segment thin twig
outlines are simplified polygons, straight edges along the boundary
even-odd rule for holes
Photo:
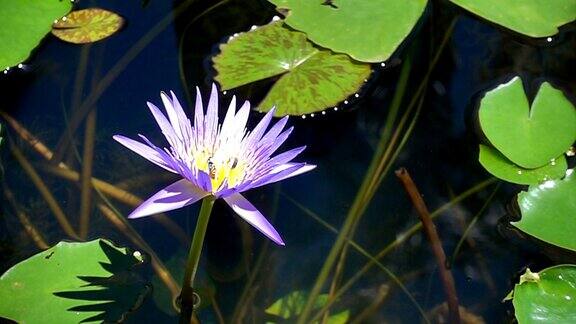
[[[423,225],[426,234],[431,243],[434,254],[436,258],[441,279],[447,299],[450,323],[457,324],[461,323],[459,309],[458,298],[453,277],[450,270],[446,268],[447,263],[447,259],[440,239],[430,216],[428,209],[415,184],[405,168],[400,168],[395,173],[402,183],[404,188],[411,200]]]
[[[62,229],[68,236],[77,240],[82,240],[75,231],[64,212],[47,186],[31,164],[24,156],[21,151],[17,148],[15,144],[11,142],[10,144],[10,148],[13,155],[22,168],[36,187],[46,202],[49,208]]]
[[[41,232],[36,228],[27,215],[21,208],[17,202],[11,190],[10,190],[4,182],[3,187],[4,195],[6,199],[11,206],[22,225],[27,233],[38,248],[42,250],[48,249],[49,247]]]
[[[96,110],[92,110],[89,114],[86,120],[86,125],[84,142],[80,182],[81,191],[80,208],[80,218],[79,235],[84,239],[88,236],[90,217],[90,215],[92,208],[91,200],[92,196],[92,168],[93,164],[94,142],[96,123]]]

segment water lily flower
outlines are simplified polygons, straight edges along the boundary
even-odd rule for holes
[[[244,191],[298,175],[313,169],[314,165],[291,161],[304,150],[305,146],[300,147],[272,156],[286,140],[292,131],[293,127],[284,130],[288,117],[282,118],[269,128],[275,109],[270,110],[250,133],[246,128],[251,104],[247,101],[236,112],[236,100],[233,96],[222,124],[218,123],[218,92],[214,84],[212,90],[205,115],[200,91],[197,89],[193,127],[173,91],[170,97],[164,93],[160,93],[166,112],[166,116],[153,104],[148,101],[148,106],[168,143],[170,148],[161,148],[153,144],[144,135],[139,135],[141,142],[116,134],[113,138],[124,146],[164,169],[180,175],[182,179],[171,184],[158,192],[144,202],[131,213],[127,218],[139,218],[184,207],[211,195],[215,198],[221,198],[241,217],[277,244],[284,245],[283,240],[275,229],[259,211],[246,199],[240,193]]]

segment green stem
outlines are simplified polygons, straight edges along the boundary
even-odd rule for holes
[[[215,198],[210,195],[203,199],[201,208],[194,233],[188,257],[182,288],[180,305],[181,309],[180,323],[190,323],[194,307],[194,296],[193,285],[199,262],[205,236]]]

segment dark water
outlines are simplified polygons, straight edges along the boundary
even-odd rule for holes
[[[310,289],[336,236],[309,216],[291,201],[295,200],[338,228],[343,221],[371,160],[395,89],[403,60],[411,54],[413,65],[407,93],[415,92],[452,20],[457,18],[451,38],[429,80],[423,107],[414,131],[391,170],[403,165],[410,171],[432,211],[490,176],[477,163],[477,149],[480,138],[475,119],[475,102],[482,91],[515,74],[522,75],[531,92],[545,78],[569,93],[576,91],[575,36],[573,24],[552,40],[529,40],[468,15],[442,0],[430,7],[413,34],[384,68],[374,64],[375,73],[356,100],[339,106],[339,111],[304,119],[295,116],[290,122],[297,130],[285,147],[307,144],[308,148],[299,159],[319,165],[314,172],[246,193],[247,198],[270,217],[286,242],[285,248],[265,244],[265,239],[241,221],[225,206],[217,203],[209,227],[204,254],[202,282],[211,281],[217,302],[225,318],[229,319],[248,278],[246,269],[252,269],[261,251],[265,253],[245,322],[263,322],[263,310],[276,299],[292,291]],[[218,44],[230,35],[269,22],[275,11],[266,1],[230,1],[196,19],[199,14],[217,2],[200,1],[191,5],[124,66],[98,99],[93,176],[114,183],[137,179],[129,188],[135,194],[145,198],[173,180],[157,168],[114,142],[111,137],[119,133],[131,136],[141,132],[157,143],[165,143],[145,105],[146,101],[160,103],[159,91],[172,90],[184,101],[195,85],[207,92],[214,76],[209,59],[218,52]],[[557,262],[574,260],[573,256],[560,254],[511,230],[505,222],[515,208],[511,203],[520,187],[502,183],[497,193],[472,230],[452,266],[461,305],[490,322],[505,322],[513,320],[512,303],[500,303],[526,265],[538,269]],[[74,93],[80,87],[75,80],[82,48],[49,37],[34,54],[24,70],[0,76],[0,108],[15,118],[49,147],[55,148],[77,106],[72,105]],[[77,7],[96,6],[112,10],[127,18],[128,24],[121,32],[84,50],[89,52],[83,99],[94,91],[93,87],[158,21],[173,14],[174,6],[167,1],[152,0],[144,6],[136,1],[82,1]],[[354,240],[374,255],[418,221],[400,184],[391,171],[383,182],[357,228]],[[403,281],[408,290],[426,311],[445,301],[431,249],[425,236],[419,232],[381,260]],[[42,198],[4,145],[2,149],[3,180],[51,245],[66,238],[53,219]],[[495,188],[492,184],[442,214],[436,223],[447,254],[451,256],[468,223],[481,208]],[[0,271],[38,251],[7,204],[3,201],[0,225]],[[342,297],[335,308],[351,310],[352,318],[373,301],[380,286],[391,282],[387,275],[374,267]],[[185,255],[187,247],[150,219],[130,222],[164,262]],[[422,321],[418,311],[401,290],[393,286],[389,296],[367,322],[409,323]],[[39,171],[71,219],[77,224],[80,189],[73,184],[43,171]],[[121,245],[138,248],[93,209],[89,238],[106,237]],[[128,321],[168,321],[172,319],[150,295]],[[223,99],[227,106],[232,93],[257,103],[270,85],[264,82],[230,92]],[[198,204],[169,214],[188,234],[192,234]],[[36,154],[10,129],[7,135],[39,169],[48,163]],[[82,152],[83,125],[63,158],[78,171],[79,165],[75,150]],[[348,279],[367,262],[366,258],[351,250],[343,275]],[[211,307],[201,310],[198,316],[206,322],[217,321]],[[131,208],[117,202],[117,207],[127,214]],[[143,272],[150,281],[154,275],[149,268]],[[159,295],[163,287],[154,287]]]

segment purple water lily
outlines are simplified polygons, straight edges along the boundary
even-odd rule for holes
[[[130,214],[127,218],[137,218],[180,208],[192,204],[209,195],[222,199],[241,217],[277,244],[284,245],[282,238],[274,228],[266,219],[240,192],[285,179],[311,170],[316,167],[310,164],[290,162],[306,148],[300,147],[272,156],[293,131],[292,127],[284,130],[288,117],[281,118],[267,131],[275,109],[268,112],[250,133],[245,129],[250,110],[250,104],[247,100],[236,112],[236,99],[233,97],[222,124],[218,124],[218,93],[214,84],[205,116],[200,92],[197,87],[197,93],[193,127],[173,91],[170,97],[161,92],[161,97],[167,114],[167,118],[154,104],[148,102],[148,106],[171,148],[162,149],[154,145],[144,135],[139,135],[143,142],[133,140],[121,135],[115,135],[114,139],[131,150],[164,169],[180,175],[182,179],[164,188],[145,201]]]

